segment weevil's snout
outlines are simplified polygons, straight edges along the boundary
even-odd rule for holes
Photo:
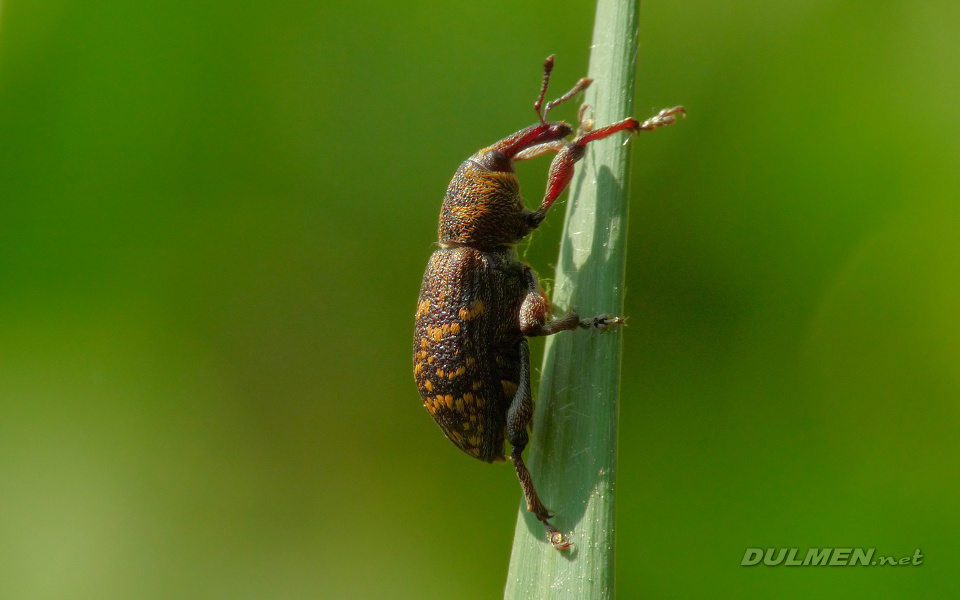
[[[546,137],[552,140],[562,139],[573,133],[574,129],[570,124],[562,121],[558,122],[547,122],[547,132]]]
[[[482,153],[492,150],[496,151],[511,160],[518,159],[526,159],[541,155],[552,150],[557,151],[552,145],[570,135],[574,130],[572,126],[562,121],[555,122],[541,122],[523,129],[497,142],[473,157],[475,159]]]

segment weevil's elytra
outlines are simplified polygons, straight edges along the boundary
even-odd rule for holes
[[[512,459],[529,509],[545,526],[549,541],[560,550],[570,547],[570,541],[548,521],[552,515],[541,502],[522,458],[533,414],[527,337],[549,335],[577,328],[605,330],[623,323],[623,319],[604,315],[583,319],[574,311],[558,319],[551,319],[550,306],[531,267],[519,261],[514,245],[539,226],[550,207],[571,182],[575,163],[583,157],[587,144],[623,131],[636,132],[673,124],[683,107],[668,108],[643,123],[631,117],[593,131],[582,122],[572,142],[564,140],[575,131],[567,123],[545,121],[550,110],[584,90],[592,81],[582,78],[569,92],[542,107],[554,61],[552,55],[546,59],[540,94],[534,106],[539,122],[482,149],[461,164],[447,190],[440,213],[438,250],[432,254],[423,278],[417,307],[414,342],[414,373],[423,403],[450,441],[470,456],[489,462],[505,460],[504,441],[510,442]],[[557,153],[550,166],[546,192],[539,208],[533,212],[525,207],[513,163],[550,153]]]

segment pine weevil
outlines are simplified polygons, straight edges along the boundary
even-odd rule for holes
[[[684,107],[665,109],[643,123],[631,117],[593,131],[580,110],[580,126],[573,141],[564,140],[575,131],[568,123],[546,121],[549,111],[587,88],[592,80],[583,78],[566,94],[543,105],[554,60],[552,55],[545,60],[541,90],[534,106],[539,121],[481,150],[462,163],[445,193],[439,220],[439,248],[432,254],[422,281],[417,308],[413,353],[414,373],[423,403],[447,437],[466,454],[487,462],[504,461],[504,441],[511,443],[511,455],[529,510],[545,526],[548,540],[560,551],[572,545],[568,538],[550,523],[551,513],[540,501],[529,472],[522,459],[535,407],[531,393],[528,336],[545,336],[577,328],[607,330],[624,322],[622,318],[605,315],[582,319],[575,310],[558,319],[551,319],[550,305],[532,268],[520,261],[514,246],[542,223],[550,207],[571,182],[575,163],[583,157],[587,144],[623,131],[650,130],[674,123]],[[553,152],[557,153],[550,166],[546,192],[539,208],[533,212],[524,207],[513,163]]]

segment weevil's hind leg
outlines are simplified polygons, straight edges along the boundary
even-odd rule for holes
[[[530,383],[529,347],[526,339],[521,339],[518,346],[520,368],[518,385],[507,414],[507,439],[512,447],[511,455],[525,498],[528,510],[544,525],[549,540],[559,551],[570,546],[569,540],[548,521],[553,516],[539,498],[529,471],[522,459],[522,453],[530,439],[526,429],[531,423],[533,415],[533,402]]]

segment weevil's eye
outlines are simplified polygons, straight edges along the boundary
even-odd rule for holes
[[[474,162],[483,167],[491,171],[502,172],[515,172],[512,160],[499,151],[494,149],[487,149],[478,156],[474,158]]]

